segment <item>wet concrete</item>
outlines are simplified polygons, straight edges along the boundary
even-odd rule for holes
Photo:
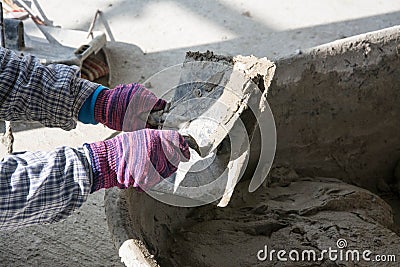
[[[147,266],[258,266],[266,263],[257,258],[257,253],[265,245],[276,246],[276,249],[301,250],[314,249],[319,252],[330,247],[336,247],[338,239],[344,239],[354,248],[370,249],[375,254],[398,256],[400,242],[397,223],[394,219],[392,207],[383,199],[391,195],[396,199],[397,189],[394,185],[394,170],[400,156],[399,152],[400,142],[397,138],[400,94],[397,89],[399,80],[398,40],[400,35],[400,29],[395,27],[373,33],[342,40],[305,51],[300,54],[277,61],[276,74],[268,91],[268,101],[272,109],[277,126],[278,144],[273,168],[265,184],[253,194],[247,193],[248,179],[239,184],[228,207],[221,209],[211,205],[198,208],[182,208],[169,206],[159,202],[146,195],[129,190],[120,194],[124,209],[122,218],[127,218],[119,246],[126,239],[136,240],[142,244],[140,248],[147,257]],[[315,263],[324,266],[353,266],[353,262],[323,259]],[[110,229],[121,228],[112,221],[116,210],[106,208]],[[259,136],[253,140],[253,145],[260,146],[263,139],[269,136]],[[275,258],[271,263],[275,266],[287,266]],[[312,266],[316,264],[304,261],[295,266]],[[129,254],[125,251],[126,262],[129,267]],[[396,266],[394,262],[386,266]]]

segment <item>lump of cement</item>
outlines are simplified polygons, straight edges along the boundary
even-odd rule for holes
[[[366,190],[347,184],[336,179],[320,178],[302,178],[282,185],[273,185],[269,188],[261,188],[252,194],[248,194],[246,184],[239,184],[229,206],[223,209],[207,206],[188,213],[181,225],[174,225],[172,221],[166,220],[165,213],[170,214],[165,208],[154,214],[154,231],[144,231],[149,247],[156,248],[157,257],[163,266],[288,266],[288,262],[279,261],[275,255],[271,261],[265,260],[259,259],[256,254],[267,246],[269,250],[302,251],[315,251],[318,259],[319,253],[330,248],[338,250],[338,241],[347,242],[347,247],[343,248],[344,253],[348,250],[357,250],[361,253],[366,250],[372,251],[373,255],[387,255],[396,254],[400,248],[400,237],[390,230],[393,220],[391,207],[379,197]],[[353,266],[354,262],[324,259],[323,260],[291,262],[297,266]],[[164,233],[168,246],[160,246],[160,238],[155,236],[160,233]],[[360,259],[360,264],[367,264]]]

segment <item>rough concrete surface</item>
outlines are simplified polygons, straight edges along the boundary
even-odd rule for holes
[[[354,242],[352,246],[370,250],[376,255],[398,255],[399,238],[398,233],[398,221],[394,221],[392,207],[379,196],[374,194],[366,188],[386,197],[391,193],[398,194],[394,178],[396,164],[400,156],[398,149],[400,143],[395,133],[400,112],[396,104],[400,97],[397,90],[398,76],[398,41],[400,34],[400,27],[393,27],[368,34],[356,36],[311,49],[301,54],[277,61],[276,75],[267,91],[277,127],[278,141],[274,166],[289,166],[290,170],[277,175],[273,171],[268,178],[269,185],[249,195],[246,183],[240,183],[234,193],[231,204],[225,209],[216,209],[212,204],[199,208],[186,209],[167,206],[152,199],[146,195],[140,195],[130,190],[119,193],[125,201],[129,216],[127,232],[148,246],[144,254],[151,253],[161,266],[233,266],[254,266],[263,264],[255,255],[263,244],[289,250],[308,250],[312,248],[319,252],[330,247],[341,238]],[[324,266],[353,266],[353,261],[329,260],[324,259],[316,262]],[[258,147],[272,136],[262,134],[260,139],[251,142]],[[270,262],[275,266],[286,266],[275,258]],[[296,265],[313,266],[314,262],[301,261]],[[113,224],[109,218],[110,229],[125,227]],[[398,204],[389,201],[397,214]],[[106,205],[106,215],[117,214],[110,212]],[[333,179],[325,177],[335,177],[343,181]],[[387,263],[388,267],[398,263]],[[326,178],[312,178],[321,175]],[[124,211],[122,218],[128,218]],[[358,262],[361,266],[366,263]]]
[[[168,1],[132,1],[114,0],[102,1],[96,0],[83,2],[78,0],[64,1],[51,1],[37,0],[44,15],[56,25],[72,29],[87,30],[96,10],[101,9],[104,14],[94,29],[106,31],[110,42],[107,46],[112,63],[112,83],[140,82],[162,69],[182,62],[187,50],[212,50],[219,54],[234,55],[240,54],[247,55],[253,54],[259,57],[266,56],[273,60],[292,54],[298,53],[303,49],[357,34],[400,24],[400,3],[396,1],[333,1],[262,1],[258,0],[246,1],[235,0],[205,1],[186,1],[182,0]],[[90,196],[86,205],[65,221],[49,226],[37,226],[10,232],[0,232],[0,266],[122,266],[107,229],[103,207],[103,191]],[[83,143],[106,138],[112,133],[101,126],[85,126],[80,124],[77,129],[70,132],[54,129],[46,129],[33,125],[21,125],[21,130],[15,133],[15,151],[32,150],[48,150],[60,145],[79,146]]]
[[[268,101],[274,113],[277,129],[278,139],[286,142],[278,142],[275,163],[290,166],[305,175],[336,177],[376,192],[382,183],[390,183],[393,176],[394,168],[400,156],[399,150],[400,142],[396,134],[400,130],[398,122],[400,110],[396,103],[400,100],[400,94],[397,88],[400,73],[398,43],[400,32],[399,26],[341,40],[314,48],[299,55],[278,61],[275,79],[269,89]]]
[[[132,190],[122,196],[131,208],[122,210],[124,222],[130,221],[130,225],[122,224],[117,229],[127,228],[127,234],[133,239],[139,232],[141,241],[147,244],[146,256],[150,252],[155,255],[159,265],[151,258],[147,266],[359,266],[377,266],[372,263],[364,261],[356,262],[349,260],[332,260],[298,261],[291,265],[286,262],[278,262],[275,255],[272,260],[267,259],[263,261],[257,258],[257,252],[267,245],[270,251],[283,249],[289,251],[315,250],[319,258],[322,249],[338,249],[337,240],[344,239],[347,244],[342,250],[371,250],[374,255],[395,255],[398,259],[400,242],[398,227],[394,225],[392,208],[378,196],[364,189],[347,184],[337,179],[322,177],[301,177],[294,171],[285,167],[276,167],[271,172],[268,186],[262,188],[250,195],[247,191],[248,182],[239,183],[229,206],[223,209],[210,205],[194,209],[190,208],[172,207]],[[397,266],[397,262],[388,262],[379,266]],[[114,236],[122,234],[114,232]]]
[[[377,196],[366,190],[346,184],[337,179],[298,177],[291,181],[285,177],[286,182],[275,183],[252,194],[247,193],[247,182],[238,185],[230,205],[222,209],[210,205],[194,210],[182,210],[182,208],[167,208],[161,203],[155,203],[145,197],[139,196],[132,191],[129,200],[138,203],[134,206],[138,209],[143,205],[154,208],[154,224],[146,225],[143,236],[148,243],[155,246],[148,246],[159,255],[158,263],[163,266],[287,266],[287,262],[280,262],[275,259],[262,261],[257,258],[257,252],[268,245],[270,250],[275,249],[295,250],[299,251],[312,249],[319,252],[330,247],[337,249],[335,241],[342,238],[347,241],[350,249],[371,249],[374,254],[394,254],[398,256],[398,250],[400,246],[400,238],[389,229],[393,223],[391,207]],[[330,261],[325,259],[313,261],[298,261],[295,266],[353,266],[353,262],[339,261]],[[143,212],[141,218],[137,217],[137,213],[131,214],[139,224],[151,219]],[[397,263],[391,263],[385,266],[397,266]],[[368,263],[360,261],[360,267]],[[166,235],[170,238],[165,240]]]

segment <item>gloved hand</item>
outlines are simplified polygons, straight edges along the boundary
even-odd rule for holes
[[[164,109],[166,102],[165,100],[157,98],[153,93],[140,84],[136,83],[131,83],[133,84],[120,85],[110,90],[102,90],[99,94],[96,101],[94,109],[94,119],[98,122],[103,124],[112,129],[120,131],[133,131],[146,128],[151,128],[143,118],[146,118],[150,111],[158,111]]]
[[[151,188],[163,179],[168,177],[176,171],[178,164],[182,161],[187,161],[190,157],[188,145],[184,139],[177,131],[167,130],[163,130],[143,129],[138,131],[121,134],[109,140],[84,145],[88,150],[90,155],[94,177],[92,187],[92,192],[96,191],[102,188],[108,188],[116,186],[120,188],[137,187],[144,190]]]

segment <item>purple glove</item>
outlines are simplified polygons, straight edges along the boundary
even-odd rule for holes
[[[165,100],[157,98],[153,93],[140,84],[132,83],[133,84],[119,85],[113,89],[109,90],[104,90],[100,92],[97,98],[94,109],[94,115],[95,121],[103,124],[112,129],[120,131],[133,131],[146,128],[152,128],[147,124],[146,119],[151,111],[158,111],[164,109],[166,102]]]
[[[139,187],[144,190],[151,188],[163,179],[168,177],[176,171],[179,163],[190,159],[190,154],[188,146],[185,140],[177,131],[167,130],[161,130],[146,129],[122,134],[108,140],[84,145],[88,148],[92,164],[93,176],[92,192],[96,191],[102,188],[108,188],[116,186],[120,188]]]

